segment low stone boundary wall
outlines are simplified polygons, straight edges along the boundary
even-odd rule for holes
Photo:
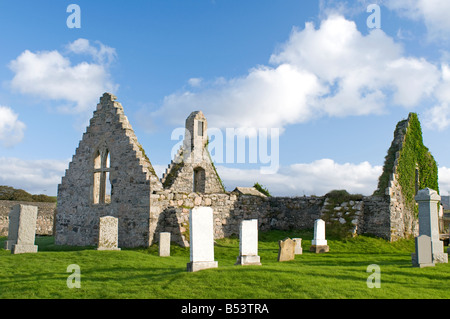
[[[248,219],[258,219],[258,226],[260,231],[277,230],[310,229],[314,228],[314,221],[325,216],[324,212],[325,208],[334,212],[326,221],[331,228],[338,223],[348,228],[352,235],[369,234],[390,239],[389,204],[385,197],[364,197],[359,201],[352,202],[351,206],[347,203],[336,203],[334,207],[329,207],[325,197],[262,197],[235,193],[219,194],[177,193],[166,191],[160,191],[151,195],[150,244],[157,241],[160,232],[171,232],[173,241],[186,246],[189,242],[189,210],[196,206],[209,206],[213,208],[214,214],[214,235],[216,239],[234,235],[238,236],[240,221]]]
[[[53,235],[54,220],[54,216],[56,208],[56,203],[38,202],[11,201],[6,200],[0,200],[0,236],[8,236],[9,220],[8,215],[14,205],[20,204],[36,206],[38,207],[38,212],[36,226],[36,235]]]

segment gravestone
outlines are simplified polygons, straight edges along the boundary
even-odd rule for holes
[[[170,256],[170,251],[171,233],[169,232],[162,232],[160,233],[159,246],[159,256],[164,257],[166,257]]]
[[[302,253],[302,248],[301,241],[302,243],[302,238],[293,238],[293,239],[295,243],[295,253],[294,251],[295,255],[303,254]]]
[[[327,245],[327,241],[325,238],[325,222],[321,219],[316,219],[314,225],[314,238],[311,243],[310,251],[312,252],[319,253],[324,253],[329,251],[329,246]]]
[[[426,267],[435,266],[432,257],[432,247],[431,238],[426,235],[421,235],[415,238],[415,250],[416,250],[415,254],[412,254],[412,262],[414,267],[419,267],[421,268]]]
[[[5,249],[10,249],[12,254],[29,253],[37,253],[38,247],[35,243],[36,224],[38,208],[35,206],[18,204],[14,206],[9,214],[9,221],[8,240],[5,245]]]
[[[278,261],[280,262],[292,260],[295,258],[295,243],[292,239],[288,238],[283,239],[285,240],[280,240],[279,242],[279,246]]]
[[[105,216],[100,218],[99,227],[98,245],[97,250],[121,250],[118,247],[118,218],[111,216]]]
[[[431,238],[431,245],[432,259],[434,263],[448,263],[448,254],[444,252],[444,245],[439,236],[439,223],[438,208],[437,204],[441,198],[436,191],[429,188],[426,188],[419,191],[415,197],[415,199],[419,207],[419,236],[425,235]]]
[[[261,265],[260,260],[260,256],[258,256],[258,219],[253,219],[251,220],[245,220],[241,221],[240,228],[240,254],[237,258],[236,265]]]
[[[214,259],[214,239],[213,216],[213,211],[211,207],[195,207],[190,210],[189,220],[190,228],[190,261],[187,265],[187,272],[193,272],[210,268],[218,268],[218,263]]]

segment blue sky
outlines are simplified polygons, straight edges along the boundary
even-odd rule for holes
[[[450,190],[450,42],[449,2],[445,0],[339,1],[262,0],[96,1],[0,1],[0,184],[21,188],[33,193],[56,195],[57,187],[103,92],[111,92],[116,95],[154,167],[161,174],[171,159],[171,151],[179,140],[170,139],[174,129],[184,126],[184,120],[192,111],[203,110],[210,126],[225,135],[227,129],[278,129],[278,141],[268,145],[277,155],[279,167],[270,174],[260,174],[266,163],[227,161],[216,158],[216,165],[228,191],[260,181],[275,195],[322,195],[333,189],[346,189],[351,192],[369,195],[374,191],[397,122],[407,117],[409,112],[418,112],[422,125],[424,142],[438,162],[441,194],[446,196]],[[69,4],[79,5],[81,28],[68,28]],[[370,28],[366,21],[373,12],[366,9],[371,3],[379,6],[380,28]]]

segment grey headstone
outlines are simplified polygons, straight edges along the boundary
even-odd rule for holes
[[[444,252],[444,247],[443,243],[439,238],[439,223],[438,208],[437,204],[441,198],[436,191],[429,188],[426,188],[419,191],[415,197],[415,199],[418,203],[419,209],[419,236],[425,235],[431,238],[431,249],[433,262],[442,263],[448,263],[448,254]]]
[[[421,267],[426,267],[435,266],[435,265],[432,258],[432,248],[431,239],[429,236],[425,235],[421,235],[417,237],[416,236],[415,241],[416,252],[413,256],[413,266],[423,268]]]
[[[10,226],[8,240],[6,246],[11,249],[11,254],[30,253],[36,253],[39,247],[35,244],[36,224],[38,208],[35,206],[18,204],[14,206],[10,214]]]

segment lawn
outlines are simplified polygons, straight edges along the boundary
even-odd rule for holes
[[[0,299],[80,299],[84,298],[103,299],[260,299],[317,299],[322,298],[341,299],[408,299],[449,298],[448,285],[450,281],[450,264],[438,264],[434,267],[414,268],[411,263],[411,254],[414,250],[414,240],[402,240],[392,243],[379,238],[361,236],[346,240],[328,238],[330,253],[315,254],[308,251],[311,243],[312,231],[291,232],[272,231],[259,233],[259,250],[262,266],[234,266],[239,251],[239,241],[236,237],[216,240],[215,256],[220,267],[192,273],[186,272],[186,265],[189,261],[189,249],[171,245],[171,257],[159,257],[157,245],[148,248],[124,249],[120,251],[98,251],[93,247],[79,247],[55,246],[53,237],[36,237],[36,244],[40,247],[37,254],[12,255],[9,251],[0,248]],[[297,255],[293,261],[277,262],[278,240],[286,238],[302,237],[303,255]],[[80,266],[81,287],[69,289],[66,280],[72,273],[66,270],[71,263]],[[380,267],[380,288],[368,288],[367,279],[372,273],[367,273],[367,267],[373,263]],[[1,237],[0,247],[4,246],[6,238]]]

